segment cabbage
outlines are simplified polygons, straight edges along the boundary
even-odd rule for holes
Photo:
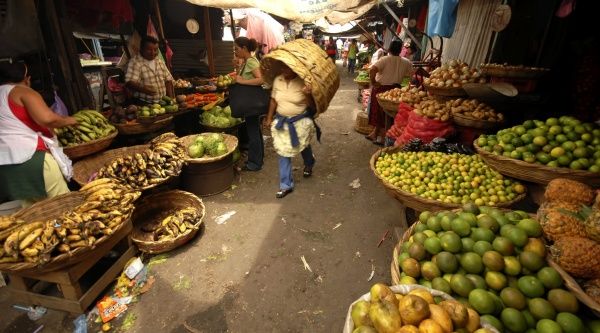
[[[216,143],[223,142],[224,139],[222,135],[218,133],[211,133],[209,137]]]
[[[227,106],[223,109],[223,113],[227,116],[230,117],[231,115],[231,110],[229,105]]]
[[[193,144],[199,144],[204,145],[204,143],[206,140],[207,139],[203,136],[201,135],[197,135],[195,139]]]
[[[199,158],[203,156],[204,154],[204,150],[205,150],[202,144],[198,144],[197,143],[190,145],[188,148],[188,153],[191,158]]]
[[[216,156],[219,156],[227,153],[228,151],[227,146],[222,142],[221,142],[217,144],[216,149]]]

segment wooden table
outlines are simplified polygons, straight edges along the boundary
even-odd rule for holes
[[[132,229],[132,225],[130,222],[104,243],[95,248],[93,256],[88,259],[69,267],[55,271],[43,273],[25,272],[6,272],[10,280],[8,287],[10,291],[11,302],[16,304],[39,305],[50,308],[78,314],[85,313],[89,307],[103,292],[110,283],[114,281],[116,277],[120,275],[125,265],[136,254],[137,249],[131,241],[129,235]],[[99,278],[92,282],[91,287],[83,289],[82,283],[85,278],[86,273],[98,271],[97,263],[112,250],[119,252],[119,256],[116,260]],[[51,296],[43,292],[51,285],[56,285],[63,297]]]

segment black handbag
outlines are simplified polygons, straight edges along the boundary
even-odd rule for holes
[[[236,118],[243,118],[253,116],[262,115],[267,113],[270,101],[270,95],[269,91],[262,88],[262,86],[257,86],[238,84],[234,84],[229,87],[229,99],[232,116]]]

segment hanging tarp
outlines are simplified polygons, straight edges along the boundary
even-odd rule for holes
[[[221,8],[257,8],[265,12],[294,21],[305,23],[313,22],[320,18],[325,17],[331,24],[346,23],[359,17],[368,11],[376,2],[376,0],[186,0],[196,5]]]

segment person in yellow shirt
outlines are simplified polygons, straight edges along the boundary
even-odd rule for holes
[[[352,39],[351,42],[348,47],[348,73],[353,74],[354,74],[355,70],[356,63],[358,51],[357,39]]]
[[[311,177],[315,160],[310,143],[317,130],[312,117],[315,104],[311,92],[311,86],[306,84],[294,71],[282,63],[282,74],[276,77],[273,83],[269,110],[265,123],[271,126],[271,132],[275,149],[279,155],[279,173],[280,181],[279,190],[276,194],[276,198],[282,198],[294,191],[294,182],[292,172],[292,163],[291,158],[301,153],[304,162],[303,177]]]

